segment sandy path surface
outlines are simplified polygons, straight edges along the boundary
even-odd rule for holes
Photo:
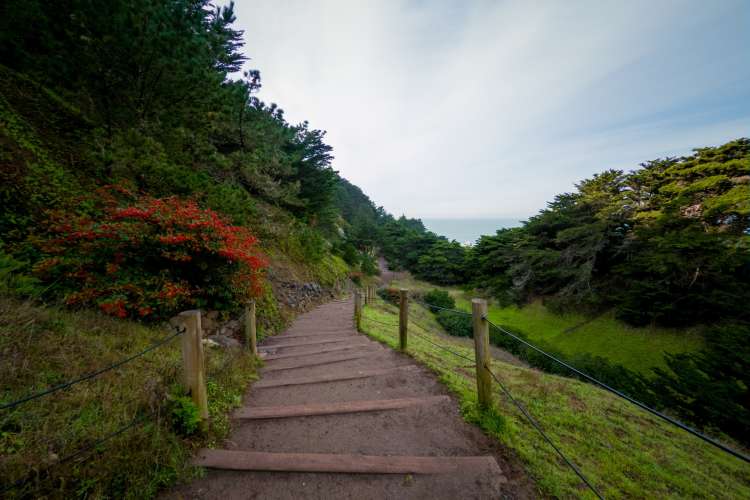
[[[457,403],[431,373],[407,356],[387,348],[354,331],[351,301],[334,301],[300,316],[286,332],[266,340],[260,348],[267,358],[281,357],[266,362],[260,381],[248,389],[243,407],[234,417],[265,408],[290,407],[296,405],[331,405],[334,409],[352,402],[405,400],[418,402],[411,406],[387,410],[278,418],[235,418],[231,435],[218,451],[251,452],[264,460],[268,454],[286,470],[306,470],[300,454],[319,453],[324,464],[352,456],[343,468],[353,464],[362,456],[388,459],[395,466],[414,457],[447,457],[452,471],[437,473],[408,473],[282,472],[263,470],[228,470],[224,468],[207,468],[205,477],[165,493],[162,498],[243,499],[247,498],[314,499],[439,498],[524,498],[533,496],[533,487],[516,461],[496,442],[461,418]],[[254,468],[256,463],[242,454],[229,454],[233,460],[221,458],[232,469]],[[480,465],[469,466],[459,457],[479,457]]]

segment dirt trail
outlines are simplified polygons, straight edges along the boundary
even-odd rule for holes
[[[351,301],[334,301],[300,316],[286,332],[267,340],[260,348],[267,361],[261,380],[249,388],[242,408],[236,412],[231,436],[219,450],[204,450],[196,456],[196,464],[208,466],[205,477],[166,493],[163,498],[243,499],[248,498],[298,499],[303,498],[337,499],[422,498],[522,498],[533,496],[533,488],[520,467],[496,442],[462,420],[457,404],[432,374],[409,358],[357,333],[353,327]]]

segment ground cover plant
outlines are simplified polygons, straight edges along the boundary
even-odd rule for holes
[[[229,432],[228,411],[239,404],[247,383],[256,377],[256,361],[245,353],[209,348],[206,363],[210,424],[204,433],[190,424],[195,408],[180,388],[181,364],[180,342],[178,338],[119,368],[55,393],[0,412],[0,473],[3,498],[53,497],[122,498],[151,498],[162,488],[201,473],[188,464],[194,449],[221,441]],[[95,311],[71,312],[0,297],[0,355],[15,362],[0,363],[0,403],[7,403],[107,366],[143,350],[172,333],[168,328],[108,317]],[[131,424],[135,424],[120,434],[67,461],[62,460]],[[4,491],[19,480],[24,484]]]
[[[553,440],[607,498],[659,497],[680,499],[705,497],[742,498],[750,495],[750,480],[745,463],[726,454],[684,432],[589,384],[494,360],[493,370],[512,393],[540,423]],[[410,322],[409,354],[432,369],[458,397],[467,420],[477,423],[511,449],[523,460],[542,494],[560,498],[595,498],[511,403],[496,388],[497,411],[484,416],[476,412],[476,386],[473,363],[451,355],[433,344],[443,345],[471,359],[474,355],[472,349],[440,332],[440,327],[433,315],[415,303],[409,308]],[[365,333],[393,348],[398,348],[398,313],[397,308],[382,304],[365,307],[362,326]]]

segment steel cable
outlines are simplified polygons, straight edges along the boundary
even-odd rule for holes
[[[462,315],[467,316],[472,316],[472,314],[467,312],[454,309],[447,308],[431,304],[421,301],[412,298],[412,301],[426,307],[433,309],[448,311],[453,313]]]
[[[489,372],[492,377],[504,393],[526,418],[529,422],[540,434],[544,439],[587,486],[599,499],[604,499],[603,495],[599,492],[574,463],[566,457],[563,453],[553,442],[547,435],[533,416],[527,411],[523,405],[514,398],[510,392],[493,372],[490,367],[485,364],[484,366]]]
[[[184,332],[184,328],[182,329],[175,327],[175,333],[164,338],[140,352],[119,361],[107,367],[98,370],[61,384],[51,387],[47,389],[27,396],[12,402],[0,404],[0,410],[11,409],[22,404],[59,391],[70,387],[79,383],[96,377],[106,372],[110,371],[138,358],[159,347],[167,343]]]
[[[589,381],[622,398],[650,413],[720,449],[746,462],[750,463],[750,457],[730,448],[669,416],[662,413],[598,380],[528,342],[505,329],[493,323],[485,316],[484,318],[490,326],[518,341],[537,352],[556,362]]]
[[[53,468],[59,465],[72,460],[78,457],[94,450],[106,442],[122,434],[128,430],[145,422],[150,417],[157,413],[157,409],[133,419],[130,423],[84,447],[58,460],[41,471],[40,474],[45,474]],[[4,493],[14,489],[19,488],[24,486],[33,480],[33,476],[20,479],[0,489],[0,493]]]

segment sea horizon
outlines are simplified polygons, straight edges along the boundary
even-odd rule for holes
[[[472,245],[483,235],[495,235],[498,230],[506,228],[521,226],[521,221],[527,218],[521,217],[488,217],[482,218],[478,217],[472,218],[435,218],[429,217],[421,219],[427,229],[437,234],[459,242],[465,245]]]

